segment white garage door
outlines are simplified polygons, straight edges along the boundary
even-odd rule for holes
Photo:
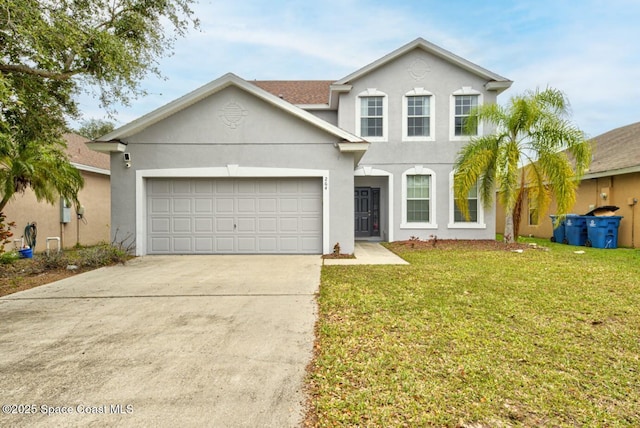
[[[254,178],[240,179],[180,178],[176,179],[149,179],[147,183],[147,253],[152,254],[270,253],[297,254],[322,254],[322,197],[321,180],[317,178]]]

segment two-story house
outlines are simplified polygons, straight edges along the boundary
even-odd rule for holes
[[[330,253],[337,243],[343,252],[353,252],[355,239],[392,241],[436,236],[440,239],[493,239],[495,235],[495,207],[484,209],[475,192],[469,194],[471,218],[466,222],[455,207],[452,192],[453,163],[459,150],[471,136],[465,134],[464,122],[475,105],[496,102],[497,95],[510,87],[513,82],[419,38],[338,81],[247,81],[230,73],[88,144],[92,149],[111,153],[112,231],[136,236],[136,254],[251,253]],[[491,131],[480,124],[475,134]]]

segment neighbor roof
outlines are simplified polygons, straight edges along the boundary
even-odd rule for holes
[[[586,176],[606,172],[617,173],[623,173],[629,170],[640,170],[640,121],[633,124],[614,129],[598,136],[592,139],[593,153],[593,159]]]
[[[329,104],[330,85],[335,81],[325,80],[306,80],[304,81],[250,81],[250,82],[268,92],[292,104],[301,105],[306,105]]]
[[[78,169],[93,170],[92,168],[97,168],[97,170],[93,172],[109,173],[110,163],[110,159],[109,155],[103,153],[99,153],[88,148],[85,143],[90,140],[76,133],[68,133],[63,135],[67,144],[67,154],[68,152],[70,162],[75,165]],[[82,168],[84,167],[92,167],[90,168]]]

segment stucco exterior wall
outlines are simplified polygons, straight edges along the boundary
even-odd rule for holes
[[[85,208],[84,220],[78,221],[74,207],[71,211],[71,218],[69,223],[61,223],[61,209],[59,201],[54,205],[37,201],[33,193],[30,189],[23,195],[16,195],[12,201],[5,207],[4,212],[8,221],[16,221],[17,227],[13,230],[15,238],[22,238],[26,224],[36,222],[37,226],[36,252],[46,250],[46,237],[60,237],[64,247],[68,248],[77,244],[84,245],[92,245],[102,242],[109,242],[110,208],[110,183],[109,176],[90,172],[82,171],[86,186],[79,192],[79,200]],[[55,244],[51,244],[54,249]]]
[[[236,87],[229,87],[161,121],[126,139],[128,144],[126,150],[131,156],[131,168],[126,168],[120,152],[111,154],[112,172],[112,234],[118,231],[119,235],[136,234],[136,176],[152,170],[165,170],[169,173],[190,174],[189,170],[235,166],[242,168],[271,168],[270,173],[287,176],[294,170],[326,170],[328,174],[325,185],[329,195],[329,211],[330,215],[329,240],[332,246],[339,241],[343,252],[353,252],[354,233],[352,221],[345,221],[353,218],[353,154],[342,154],[337,147],[338,138]],[[229,124],[224,115],[232,109],[238,122]]]
[[[415,49],[353,82],[349,93],[341,94],[337,125],[348,131],[358,135],[357,112],[359,108],[359,95],[372,87],[387,96],[388,126],[387,141],[372,141],[369,148],[359,164],[386,171],[393,175],[393,190],[394,204],[388,209],[393,210],[394,228],[392,235],[394,240],[405,240],[414,236],[425,240],[435,235],[440,239],[495,239],[495,213],[493,208],[484,211],[484,228],[448,228],[451,209],[450,175],[457,154],[467,141],[453,141],[450,137],[453,118],[451,106],[453,93],[466,87],[481,94],[481,103],[487,104],[496,102],[496,93],[485,89],[486,80],[421,49]],[[431,169],[435,174],[436,180],[435,199],[436,203],[435,222],[438,228],[422,229],[413,229],[400,226],[404,214],[402,210],[402,174],[415,166]],[[423,88],[434,96],[434,128],[431,132],[434,141],[403,141],[403,106],[405,94],[417,88]],[[415,64],[428,68],[427,72],[415,74]],[[492,128],[485,125],[481,132],[491,132]]]
[[[620,208],[615,214],[623,217],[618,230],[618,246],[640,248],[640,203],[633,204],[634,198],[640,201],[640,172],[620,175],[588,179],[582,181],[578,190],[576,203],[570,212],[582,215],[599,206],[614,205]],[[529,208],[525,200],[522,222],[520,228],[520,236],[532,236],[540,238],[550,238],[553,233],[549,214],[554,214],[556,206],[553,200],[548,212],[541,217],[538,225],[529,225],[528,212]],[[500,234],[504,229],[504,211],[500,205],[496,223],[497,230]],[[604,192],[607,196],[606,200],[601,196]]]

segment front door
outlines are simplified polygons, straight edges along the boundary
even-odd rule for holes
[[[356,187],[354,193],[354,202],[355,210],[354,214],[355,224],[355,237],[364,237],[379,236],[379,189],[368,187]]]

